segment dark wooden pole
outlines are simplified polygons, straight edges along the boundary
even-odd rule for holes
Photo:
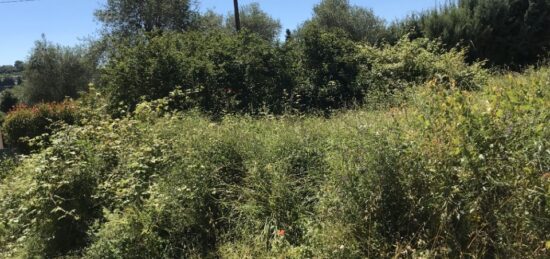
[[[235,18],[235,22],[236,30],[239,31],[241,30],[240,16],[238,0],[234,0],[234,6]]]

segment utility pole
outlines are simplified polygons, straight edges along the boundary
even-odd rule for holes
[[[234,9],[235,15],[234,13],[235,18],[235,22],[236,30],[239,31],[241,30],[240,15],[238,0],[234,0]]]
[[[4,148],[3,140],[1,131],[0,134],[0,150],[3,150]]]

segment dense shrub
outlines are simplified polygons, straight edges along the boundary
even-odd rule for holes
[[[415,108],[389,111],[386,127],[380,128],[380,122],[369,121],[356,129],[365,136],[342,144],[342,149],[335,152],[342,159],[333,170],[338,172],[324,189],[333,191],[323,193],[320,217],[326,219],[320,226],[319,247],[329,253],[334,250],[347,256],[389,257],[396,254],[406,255],[456,257],[542,257],[549,255],[543,244],[548,238],[547,230],[550,226],[548,200],[548,183],[544,175],[549,166],[548,145],[548,113],[541,110],[549,105],[548,70],[523,77],[510,77],[491,81],[482,93],[474,94],[446,88],[434,80],[415,99]],[[340,243],[344,249],[338,250]]]
[[[380,47],[367,46],[363,46],[359,55],[361,60],[361,83],[375,90],[397,90],[424,83],[433,79],[440,79],[440,83],[449,82],[453,82],[459,88],[465,90],[479,90],[489,75],[482,67],[482,63],[475,63],[470,65],[465,62],[465,52],[454,49],[446,51],[440,43],[423,38],[412,40],[404,37],[394,45],[384,45]]]
[[[549,69],[493,78],[478,92],[465,91],[438,78],[416,89],[403,107],[377,111],[352,111],[339,114],[330,119],[315,117],[252,118],[227,116],[221,121],[213,122],[193,112],[167,113],[159,103],[143,102],[131,116],[112,119],[100,110],[87,110],[87,120],[80,126],[68,126],[51,137],[51,146],[24,159],[0,184],[0,254],[4,257],[41,257],[72,256],[88,258],[277,257],[294,258],[435,257],[548,257],[549,251],[545,244],[550,238],[549,173],[550,169],[548,115],[550,94]]]
[[[18,152],[29,153],[32,149],[29,143],[30,139],[41,136],[43,134],[50,133],[55,127],[56,123],[62,122],[71,124],[75,122],[77,118],[77,110],[75,104],[69,101],[61,103],[46,103],[30,106],[21,105],[9,112],[4,120],[2,127],[5,143],[11,148],[15,148]]]
[[[13,77],[2,77],[4,78],[0,78],[0,88],[7,88],[12,87],[16,85],[16,79]]]
[[[287,78],[285,66],[277,49],[257,35],[245,33],[234,35],[217,32],[206,33],[166,34],[161,36],[140,38],[134,47],[121,46],[118,52],[104,69],[103,84],[109,90],[111,101],[111,110],[115,111],[124,104],[132,110],[140,100],[153,100],[165,97],[177,87],[181,87],[190,98],[189,107],[196,107],[208,112],[220,113],[225,111],[232,112],[239,111],[256,112],[265,106],[277,110],[283,101]]]
[[[257,114],[264,112],[279,114],[291,110],[304,112],[329,111],[361,104],[370,92],[391,92],[404,89],[434,78],[439,78],[467,90],[479,89],[487,76],[487,72],[481,68],[481,63],[465,64],[465,52],[453,49],[447,52],[441,44],[424,39],[409,40],[405,37],[395,45],[385,45],[381,47],[361,46],[347,38],[343,31],[335,30],[328,32],[312,24],[302,27],[300,37],[290,38],[280,46],[274,45],[256,35],[245,32],[235,35],[219,32],[202,33],[194,32],[143,36],[131,45],[121,44],[119,50],[103,70],[102,86],[110,96],[110,112],[119,115],[128,108],[131,112],[140,100],[151,101],[166,97],[177,89],[182,97],[178,107],[171,107],[180,110],[196,108],[212,114],[237,113]]]
[[[298,72],[295,80],[296,86],[291,95],[293,100],[300,110],[330,110],[349,106],[355,103],[361,103],[363,96],[363,91],[356,82],[356,78],[359,72],[359,63],[357,58],[358,48],[355,43],[343,36],[343,32],[326,32],[321,30],[315,26],[306,26],[302,32],[302,37],[296,39],[295,41],[288,44],[290,48],[294,48],[296,55],[290,57],[290,62],[295,63],[295,68]]]

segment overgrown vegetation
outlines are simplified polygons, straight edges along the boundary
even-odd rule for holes
[[[516,69],[541,61],[549,40],[540,35],[550,6],[544,0],[462,1],[388,27],[371,10],[352,5],[346,0],[323,0],[315,7],[313,17],[294,32],[287,31],[285,42],[276,41],[281,25],[255,4],[241,8],[243,31],[235,32],[230,21],[212,11],[202,14],[193,10],[193,0],[163,1],[110,0],[96,15],[105,26],[100,40],[85,48],[65,48],[43,40],[37,42],[27,63],[15,63],[25,73],[23,84],[0,94],[0,108],[7,113],[2,126],[3,137],[10,149],[0,153],[0,258],[546,258],[550,256],[550,70],[542,63],[518,73],[502,70],[506,66]],[[506,17],[510,29],[522,31],[521,41],[491,22],[495,15]],[[489,47],[484,43],[501,43],[497,35],[512,37],[508,45]],[[530,50],[507,53],[528,42]],[[465,48],[466,39],[481,45],[477,48]]]
[[[116,114],[122,110],[133,110],[140,100],[153,100],[165,97],[174,90],[181,89],[184,95],[178,107],[171,108],[182,109],[196,108],[213,114],[270,112],[276,114],[295,111],[326,111],[362,104],[365,97],[372,91],[382,92],[400,90],[436,77],[456,81],[460,88],[473,90],[479,88],[487,74],[480,64],[466,65],[464,51],[453,50],[446,52],[441,45],[424,39],[410,40],[403,38],[397,45],[378,48],[367,45],[362,47],[338,33],[326,32],[311,26],[302,32],[302,37],[292,40],[281,46],[273,45],[253,34],[243,33],[238,35],[222,33],[218,31],[207,33],[166,34],[152,37],[141,37],[130,47],[121,46],[103,71],[102,85],[109,95],[112,113]]]
[[[550,168],[549,141],[550,69],[494,77],[478,92],[462,91],[453,81],[447,82],[437,78],[416,89],[403,105],[389,110],[343,112],[330,119],[289,117],[259,119],[228,116],[216,123],[194,113],[171,113],[164,110],[170,100],[140,103],[133,114],[113,120],[100,110],[85,110],[87,121],[81,126],[68,126],[52,136],[50,146],[22,161],[3,182],[0,189],[0,244],[4,257],[18,257],[78,255],[88,258],[271,257],[388,257],[392,256],[497,257],[543,257],[549,255],[545,243],[550,237],[549,181],[547,173]]]

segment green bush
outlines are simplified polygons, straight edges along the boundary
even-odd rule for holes
[[[290,57],[290,62],[295,63],[294,68],[298,71],[295,80],[296,86],[291,95],[294,105],[298,104],[298,108],[303,111],[314,110],[321,110],[326,111],[351,106],[362,102],[363,94],[356,81],[360,64],[357,58],[358,48],[355,43],[345,37],[343,32],[325,32],[313,25],[303,27],[301,37],[290,43],[289,47],[294,48],[298,53]]]
[[[385,45],[381,47],[360,46],[345,37],[342,31],[326,32],[311,24],[300,30],[300,37],[291,38],[284,44],[277,46],[253,34],[244,33],[233,35],[221,32],[199,33],[195,32],[142,36],[132,46],[120,45],[117,53],[103,70],[103,79],[100,85],[109,93],[111,113],[119,115],[128,108],[131,112],[140,101],[151,101],[166,97],[176,91],[182,97],[173,109],[184,110],[195,108],[218,115],[228,113],[241,113],[256,114],[264,112],[279,114],[290,111],[311,112],[321,111],[328,112],[333,110],[363,104],[365,96],[372,96],[376,93],[386,93],[423,83],[434,78],[439,78],[464,89],[472,90],[479,89],[489,74],[481,68],[481,63],[465,64],[465,52],[456,50],[445,51],[441,44],[424,39],[410,40],[404,38],[395,45]]]
[[[24,159],[0,182],[0,256],[21,258],[70,256],[86,258],[171,258],[236,257],[259,258],[274,257],[295,258],[434,257],[547,257],[550,228],[549,131],[546,125],[549,118],[549,69],[491,78],[479,91],[464,91],[438,77],[412,91],[412,95],[402,107],[372,111],[360,110],[337,113],[332,118],[291,116],[256,118],[229,115],[215,123],[196,112],[172,113],[155,103],[144,102],[129,116],[113,119],[101,110],[87,110],[82,125],[68,125],[50,137],[51,146]]]
[[[5,143],[10,147],[21,153],[27,153],[33,149],[29,144],[29,140],[51,132],[55,127],[56,123],[62,122],[71,124],[76,122],[77,118],[77,109],[74,103],[70,102],[64,102],[62,103],[44,103],[29,107],[24,105],[18,106],[13,110],[8,113],[4,120],[2,127]]]

